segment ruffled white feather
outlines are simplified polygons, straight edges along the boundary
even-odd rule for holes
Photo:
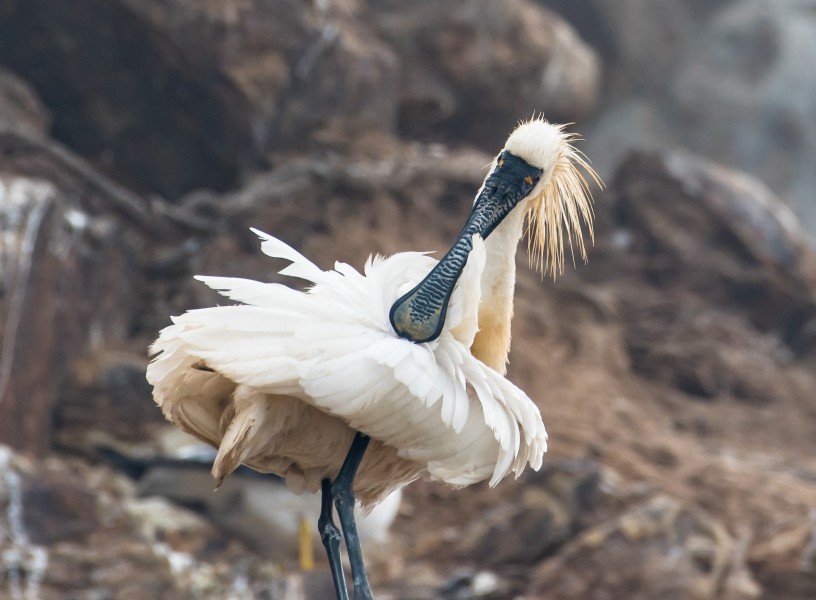
[[[478,330],[480,279],[485,259],[483,242],[477,237],[463,274],[453,292],[442,334],[431,343],[415,344],[395,336],[387,315],[393,302],[419,282],[436,262],[422,253],[405,252],[386,258],[370,257],[363,274],[342,263],[325,272],[291,247],[269,235],[253,229],[261,239],[264,254],[291,262],[280,273],[312,283],[307,291],[244,279],[220,277],[196,278],[241,305],[193,310],[173,319],[173,325],[164,329],[150,351],[157,356],[148,368],[147,379],[154,387],[154,398],[167,417],[220,449],[215,472],[220,479],[242,462],[258,468],[302,477],[305,489],[314,489],[334,466],[312,464],[300,444],[315,443],[291,438],[286,427],[313,422],[325,438],[336,433],[339,458],[354,431],[361,431],[407,463],[394,470],[404,481],[418,475],[460,486],[487,479],[494,485],[511,472],[519,475],[526,466],[541,467],[547,437],[538,409],[520,389],[470,354],[470,347]],[[357,479],[389,478],[387,464],[374,473],[375,457],[362,465]]]

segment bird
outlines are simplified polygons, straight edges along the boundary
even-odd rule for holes
[[[94,450],[97,457],[136,481],[136,494],[141,498],[161,497],[201,514],[224,530],[245,542],[253,549],[286,566],[296,561],[302,571],[311,571],[314,567],[313,550],[315,530],[311,527],[311,517],[316,518],[320,510],[320,501],[313,495],[295,496],[288,491],[282,478],[269,474],[263,474],[240,465],[216,494],[212,493],[212,479],[209,470],[216,453],[212,446],[196,443],[182,446],[169,453],[147,456],[133,456],[108,446],[99,446]],[[398,513],[401,499],[401,490],[397,490],[375,506],[370,512],[357,514],[360,538],[364,548],[374,550],[385,548],[389,540],[389,530]]]
[[[237,304],[194,309],[173,318],[151,347],[147,378],[153,389],[153,398],[167,419],[218,450],[211,471],[218,485],[241,464],[284,477],[292,492],[322,492],[318,528],[328,557],[337,599],[349,599],[340,553],[340,542],[346,544],[355,599],[372,599],[353,512],[356,501],[366,509],[419,477],[461,488],[487,479],[491,488],[512,472],[517,478],[526,468],[540,469],[547,446],[547,434],[538,406],[505,376],[510,346],[517,248],[527,225],[530,262],[544,274],[561,274],[567,249],[587,261],[586,233],[594,242],[592,197],[589,181],[601,182],[565,127],[536,116],[517,125],[492,163],[462,229],[447,253],[438,261],[424,252],[400,252],[387,257],[370,255],[362,271],[340,261],[325,271],[281,240],[254,228],[264,254],[287,263],[279,274],[307,282],[304,289],[240,278],[199,275],[195,278]],[[332,504],[336,507],[343,533],[334,523]]]

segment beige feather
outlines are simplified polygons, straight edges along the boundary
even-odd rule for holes
[[[583,261],[587,261],[586,245],[584,241],[584,224],[592,244],[594,240],[592,195],[588,182],[589,178],[602,189],[603,183],[582,153],[571,144],[578,139],[577,135],[562,132],[560,145],[551,178],[538,194],[532,197],[527,214],[528,222],[528,247],[530,266],[534,266],[544,274],[550,273],[554,279],[564,271],[565,245],[569,246],[574,262],[576,248]]]

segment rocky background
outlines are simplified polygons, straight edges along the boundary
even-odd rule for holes
[[[552,283],[520,266],[510,376],[540,404],[552,440],[547,466],[514,482],[455,491],[421,481],[407,488],[388,543],[368,552],[376,595],[394,599],[812,599],[816,594],[816,206],[811,194],[816,180],[816,9],[805,0],[511,0],[505,1],[289,0],[0,0],[0,444],[0,598],[55,599],[328,598],[326,570],[298,573],[294,556],[272,558],[209,513],[141,494],[131,475],[100,453],[107,446],[132,457],[156,457],[172,445],[144,378],[147,346],[172,315],[217,299],[190,279],[196,273],[273,278],[248,226],[275,233],[326,268],[337,258],[360,267],[369,253],[444,249],[458,230],[488,163],[518,119],[541,113],[554,121],[574,122],[587,141],[581,146],[608,183],[596,196],[598,236],[589,261]],[[236,515],[244,508],[229,497],[220,510]]]

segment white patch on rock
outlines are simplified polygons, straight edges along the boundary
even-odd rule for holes
[[[6,574],[7,591],[11,600],[38,600],[40,596],[40,586],[48,566],[48,553],[46,548],[31,543],[23,521],[23,504],[22,479],[12,465],[13,451],[7,447],[0,445],[0,506],[5,505],[5,511],[0,512],[0,563]],[[0,589],[0,596],[4,590]]]

